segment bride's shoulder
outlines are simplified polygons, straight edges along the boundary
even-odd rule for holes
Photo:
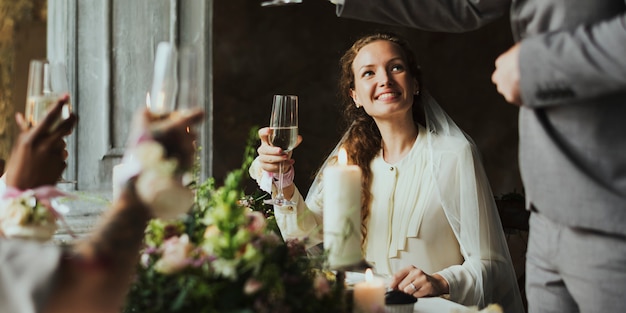
[[[426,136],[430,136],[430,140],[427,140],[428,144],[432,146],[435,151],[445,153],[458,153],[464,151],[471,150],[472,144],[466,137],[448,135],[436,134],[429,134]]]

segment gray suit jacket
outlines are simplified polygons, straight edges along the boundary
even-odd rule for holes
[[[347,0],[343,6],[338,7],[338,15],[383,23],[408,26],[426,30],[456,32],[472,30],[509,13],[514,37],[521,42],[520,54],[521,88],[523,104],[519,117],[520,139],[520,166],[527,199],[541,212],[558,223],[626,236],[626,2],[622,0],[464,0],[451,1],[431,0],[414,1],[406,0]]]

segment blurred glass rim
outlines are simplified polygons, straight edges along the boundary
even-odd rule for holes
[[[193,44],[185,44],[178,47],[174,44],[170,42],[160,42],[157,46],[155,55],[152,82],[149,95],[148,106],[151,111],[158,113],[165,113],[177,110],[186,109],[190,109],[201,104],[203,97],[203,93],[202,78],[200,68],[200,46]]]
[[[265,7],[280,6],[290,5],[295,4],[299,4],[303,2],[303,0],[274,0],[272,1],[265,1],[261,3],[261,6]]]
[[[32,59],[29,64],[29,72],[27,89],[28,95],[32,96],[43,93],[54,93],[59,94],[69,93],[69,87],[65,64],[59,61],[51,61],[47,59]]]

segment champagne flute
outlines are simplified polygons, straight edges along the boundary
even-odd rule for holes
[[[176,102],[176,113],[181,116],[185,116],[191,113],[203,103],[204,95],[204,90],[202,84],[202,77],[199,69],[200,67],[199,57],[200,53],[197,46],[193,45],[186,45],[179,48],[178,71],[178,90]],[[198,173],[194,173],[191,169],[184,173],[182,177],[183,185],[190,186],[199,181]],[[193,133],[195,137],[195,132],[192,126],[187,126],[187,133]],[[195,140],[193,144],[197,152],[197,143]]]
[[[190,45],[181,47],[179,52],[178,69],[178,90],[176,104],[176,110],[183,114],[199,106],[203,99],[203,89],[200,82],[202,82],[199,69],[199,53],[196,46]]]
[[[177,51],[174,44],[167,42],[160,42],[157,47],[154,64],[153,78],[150,97],[149,109],[155,118],[166,118],[175,109],[176,96],[178,85],[176,73],[177,69]]]
[[[51,63],[47,60],[31,60],[29,67],[29,73],[27,89],[27,98],[25,112],[25,117],[30,126],[34,127],[42,120],[63,94],[69,93],[66,73],[64,64],[58,63]],[[64,107],[59,121],[54,124],[53,128],[57,126],[62,120],[69,118],[71,110],[71,104],[68,102]]]
[[[269,143],[273,146],[280,147],[284,153],[290,152],[295,146],[297,142],[298,132],[298,97],[294,95],[274,95],[272,110],[270,121],[270,130]],[[283,161],[279,165],[279,173],[278,190],[275,197],[264,201],[267,204],[272,204],[280,206],[291,205],[295,203],[284,198],[283,190]]]
[[[271,0],[269,1],[265,1],[261,3],[261,6],[282,6],[292,4],[298,4],[303,2],[303,0]]]

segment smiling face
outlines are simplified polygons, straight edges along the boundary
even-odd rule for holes
[[[355,104],[364,108],[367,114],[371,116],[376,120],[396,118],[405,118],[408,114],[410,117],[415,93],[420,89],[417,79],[410,74],[405,56],[401,47],[391,41],[383,40],[377,40],[362,47],[356,55],[352,64],[352,69],[354,76],[354,87],[349,91]]]

